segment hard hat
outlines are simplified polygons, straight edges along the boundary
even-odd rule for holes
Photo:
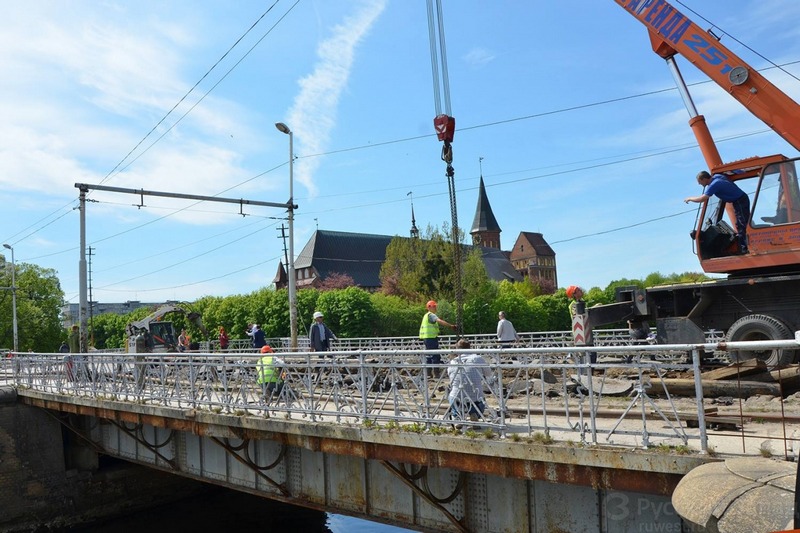
[[[313,318],[315,319],[320,318],[324,316],[322,312],[317,311],[313,313]]]
[[[568,298],[573,298],[576,291],[580,290],[582,291],[579,286],[571,285],[566,290],[566,294]]]
[[[274,353],[272,349],[269,345],[266,345],[262,347],[260,351],[262,353]]]
[[[437,307],[437,302],[433,300],[427,301],[426,308]]]

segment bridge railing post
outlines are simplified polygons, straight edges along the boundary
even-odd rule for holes
[[[695,385],[695,396],[697,404],[698,413],[698,425],[700,433],[700,441],[701,453],[708,454],[708,440],[705,421],[705,414],[703,396],[703,391],[700,367],[700,349],[696,348],[692,350],[692,362]]]

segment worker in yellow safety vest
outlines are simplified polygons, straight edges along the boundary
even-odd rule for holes
[[[436,315],[437,307],[437,302],[433,300],[429,300],[426,305],[427,311],[423,317],[420,326],[419,337],[423,342],[426,350],[439,350],[439,345],[438,339],[440,325],[456,329],[456,325],[447,322]],[[441,365],[441,354],[431,354],[425,356],[425,364]],[[437,375],[440,374],[441,368],[436,367],[439,372],[433,372]]]
[[[257,383],[261,386],[264,396],[268,398],[274,395],[279,395],[284,385],[283,369],[284,361],[273,355],[273,351],[269,345],[266,345],[261,348],[261,354],[265,354],[260,359],[257,366]]]

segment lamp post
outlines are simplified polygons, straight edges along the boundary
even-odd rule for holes
[[[297,315],[296,294],[296,274],[294,266],[294,253],[293,248],[294,244],[293,223],[294,202],[293,197],[293,133],[286,124],[280,122],[275,124],[276,128],[281,132],[289,136],[289,191],[288,214],[289,247],[288,268],[288,287],[290,318],[290,334],[291,350],[296,352],[298,345]]]
[[[18,352],[18,326],[17,319],[16,298],[15,267],[14,250],[12,246],[8,244],[3,244],[3,247],[11,251],[12,263],[12,283],[11,287],[12,295],[12,322],[13,336],[13,348],[15,353]]]

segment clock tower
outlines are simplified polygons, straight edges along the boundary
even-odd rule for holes
[[[483,177],[481,175],[480,179],[478,201],[476,212],[470,233],[472,236],[472,245],[500,249],[500,236],[501,230],[494,215],[486,193]]]

